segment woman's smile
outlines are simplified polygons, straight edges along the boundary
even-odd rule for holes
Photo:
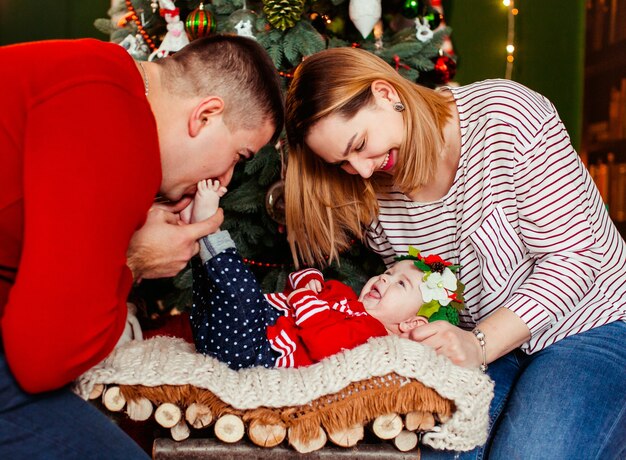
[[[382,171],[387,171],[391,169],[395,164],[395,155],[397,151],[397,149],[391,149],[386,155],[383,162],[380,167],[381,172]]]

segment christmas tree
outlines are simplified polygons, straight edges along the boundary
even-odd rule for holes
[[[408,79],[432,87],[446,83],[454,76],[455,64],[449,38],[450,30],[445,25],[440,0],[403,0],[383,2],[379,0],[330,0],[326,1],[282,0],[247,1],[237,0],[216,0],[204,2],[196,0],[116,0],[109,12],[110,18],[96,20],[96,26],[127,50],[137,60],[161,59],[178,50],[191,40],[214,33],[229,33],[247,36],[257,40],[269,53],[282,77],[286,88],[297,65],[308,55],[327,48],[345,46],[360,47],[378,55]],[[249,161],[237,167],[227,193],[221,202],[225,215],[224,229],[229,231],[242,255],[255,273],[266,292],[283,290],[288,272],[294,270],[291,252],[286,239],[282,178],[288,159],[288,146],[283,140],[276,145],[267,145]],[[342,280],[358,291],[369,277],[384,270],[381,260],[356,240],[353,247],[342,256],[340,262],[324,268],[325,277]],[[149,304],[157,298],[159,310],[184,309],[191,303],[191,274],[189,268],[173,279],[142,283],[135,293],[136,297],[149,298],[148,309],[154,313],[155,306]]]

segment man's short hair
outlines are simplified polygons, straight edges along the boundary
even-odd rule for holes
[[[225,121],[230,128],[237,123],[239,128],[252,129],[269,119],[275,126],[273,141],[277,139],[282,129],[284,120],[283,95],[280,78],[271,59],[263,47],[251,38],[233,35],[214,35],[194,40],[178,52],[157,62],[163,69],[162,82],[168,91],[182,96],[213,95],[221,97],[225,103]]]

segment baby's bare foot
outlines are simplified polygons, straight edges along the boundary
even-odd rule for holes
[[[209,180],[201,180],[198,184],[193,206],[191,222],[198,222],[209,218],[215,214],[219,206],[219,200],[226,193],[227,189],[221,186],[218,180]]]

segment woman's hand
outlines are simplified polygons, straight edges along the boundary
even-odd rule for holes
[[[434,348],[436,352],[449,358],[453,363],[465,367],[479,367],[482,363],[482,350],[476,336],[470,331],[463,330],[444,321],[435,321],[409,331],[401,336]],[[492,362],[509,352],[519,347],[530,339],[530,331],[528,327],[516,314],[509,310],[501,307],[479,323],[478,327],[485,336],[486,364]]]
[[[463,330],[445,321],[435,321],[416,328],[415,328],[401,335],[401,337],[405,337],[431,347],[439,354],[447,357],[455,364],[469,368],[478,368],[482,363],[482,351],[478,341],[472,332]]]

